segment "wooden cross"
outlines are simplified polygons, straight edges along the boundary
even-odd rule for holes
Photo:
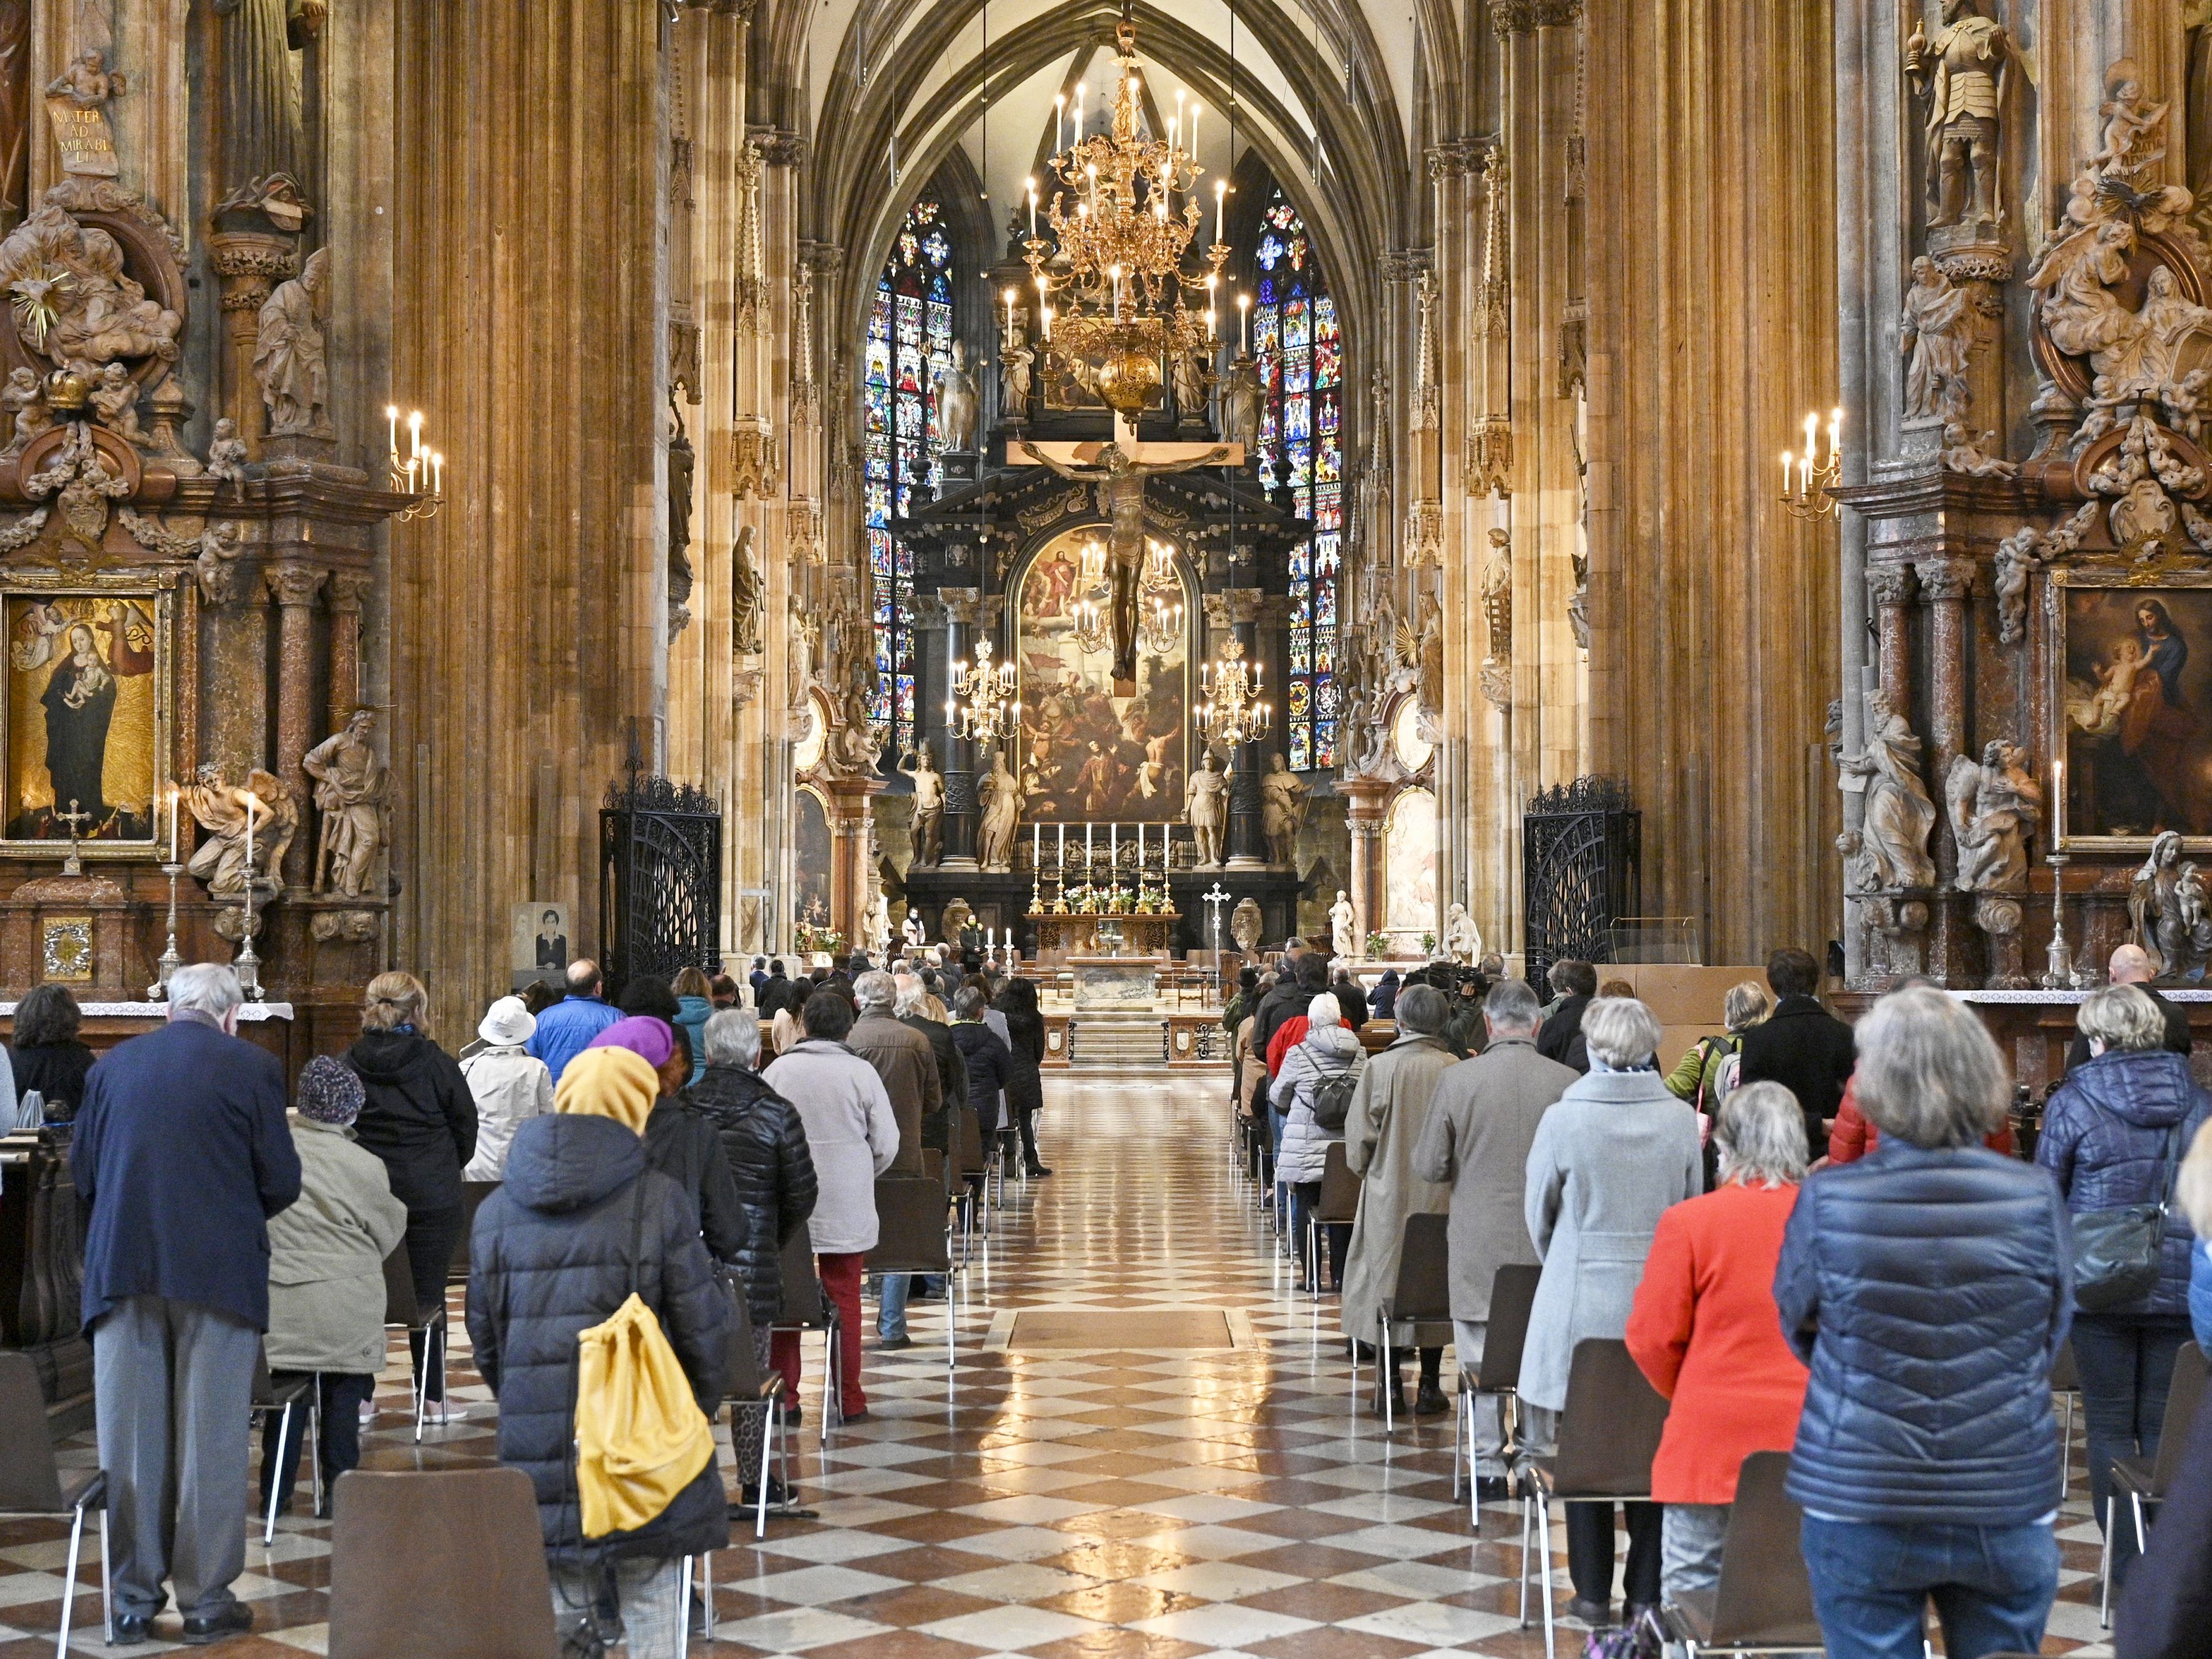
[[[70,811],[54,813],[55,819],[69,825],[70,830],[70,848],[61,872],[64,877],[82,877],[83,871],[79,856],[78,842],[82,828],[93,822],[94,815],[82,811],[78,799],[71,798]]]

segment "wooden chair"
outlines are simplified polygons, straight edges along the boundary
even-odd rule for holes
[[[275,1455],[279,1468],[290,1444],[295,1413],[301,1420],[311,1468],[311,1489],[316,1510],[321,1510],[319,1454],[321,1433],[319,1391],[315,1374],[292,1378],[281,1387],[275,1385],[266,1362],[265,1349],[258,1344],[250,1413],[256,1420],[273,1413],[279,1417],[277,1448]],[[286,1495],[272,1478],[264,1531],[264,1547],[272,1542],[276,1516]]]
[[[1406,1218],[1397,1278],[1392,1291],[1377,1306],[1376,1387],[1385,1414],[1386,1434],[1395,1431],[1395,1405],[1388,1376],[1393,1346],[1444,1346],[1452,1337],[1449,1272],[1448,1216],[1439,1214],[1416,1214]],[[1352,1361],[1352,1382],[1357,1393],[1358,1362]],[[1436,1340],[1426,1344],[1421,1340],[1424,1333]]]
[[[1518,1464],[1523,1489],[1520,1623],[1526,1629],[1532,1532],[1541,1540],[1543,1611],[1547,1659],[1556,1659],[1553,1604],[1553,1574],[1550,1529],[1552,1505],[1569,1501],[1621,1502],[1650,1501],[1650,1470],[1669,1407],[1637,1368],[1624,1341],[1586,1339],[1575,1345],[1556,1455],[1523,1456]]]
[[[531,1477],[518,1468],[489,1468],[457,1471],[347,1472],[336,1482],[330,1572],[329,1659],[556,1659],[559,1650],[544,1548]]]
[[[1362,1178],[1350,1171],[1345,1144],[1341,1140],[1329,1142],[1325,1150],[1324,1167],[1318,1199],[1310,1213],[1304,1249],[1310,1285],[1316,1301],[1322,1294],[1320,1229],[1328,1224],[1352,1224],[1357,1220],[1363,1185]],[[1334,1287],[1341,1294],[1341,1282]]]
[[[946,1286],[948,1373],[957,1360],[957,1322],[959,1303],[958,1287],[966,1266],[964,1260],[955,1261],[951,1249],[951,1227],[946,1195],[935,1182],[909,1178],[877,1178],[874,1194],[878,1228],[878,1243],[867,1253],[866,1271],[871,1273],[944,1276]]]
[[[772,1431],[787,1487],[788,1484],[788,1460],[780,1411],[784,1378],[771,1368],[763,1373],[755,1352],[753,1326],[744,1285],[739,1279],[734,1297],[736,1318],[728,1345],[727,1375],[724,1397],[731,1410],[734,1431],[738,1413],[755,1409],[763,1413],[762,1458],[757,1472],[740,1470],[739,1474],[756,1472],[757,1493],[755,1538],[764,1537],[768,1501],[769,1449]],[[711,1558],[706,1562],[706,1601],[710,1611],[713,1606]]]
[[[108,1559],[107,1482],[102,1471],[63,1476],[52,1446],[35,1361],[27,1352],[0,1352],[0,1519],[67,1520],[70,1528],[64,1570],[64,1584],[56,1650],[58,1659],[66,1659],[85,1521],[90,1512],[100,1513],[100,1556],[106,1639],[112,1644],[115,1632]]]
[[[1690,1659],[1707,1651],[1745,1655],[1825,1651],[1800,1543],[1801,1511],[1784,1490],[1790,1458],[1785,1452],[1752,1453],[1742,1464],[1724,1538],[1718,1583],[1713,1590],[1692,1592],[1662,1614],[1672,1639],[1683,1644]]]
[[[783,1316],[771,1329],[799,1332],[819,1329],[824,1335],[824,1379],[821,1440],[826,1444],[830,1407],[836,1396],[836,1376],[842,1334],[836,1306],[823,1291],[806,1229],[801,1226],[781,1252]]]
[[[980,1216],[981,1231],[988,1237],[990,1218],[981,1201],[982,1190],[988,1179],[989,1169],[980,1120],[975,1112],[963,1109],[959,1115],[958,1174],[964,1188],[960,1199],[963,1260],[970,1250]]]
[[[2112,1534],[2118,1523],[2118,1505],[2124,1497],[2129,1501],[2138,1553],[2147,1546],[2147,1510],[2162,1504],[2178,1476],[2197,1413],[2202,1407],[2206,1389],[2208,1363],[2204,1350],[2193,1341],[2182,1342],[2173,1366],[2158,1450],[2154,1457],[2120,1458],[2112,1465],[2107,1497],[2100,1574],[2100,1626],[2109,1626],[2112,1565]]]
[[[1478,1366],[1462,1365],[1460,1392],[1455,1416],[1454,1497],[1459,1496],[1460,1451],[1464,1447],[1471,1524],[1479,1528],[1479,1504],[1474,1413],[1475,1400],[1482,1395],[1498,1395],[1505,1420],[1505,1455],[1510,1468],[1517,1444],[1518,1412],[1517,1383],[1526,1336],[1541,1271],[1539,1266],[1512,1264],[1499,1267],[1494,1274],[1482,1357]]]
[[[447,1279],[449,1284],[465,1284],[470,1275],[473,1227],[477,1214],[485,1199],[501,1184],[497,1182],[465,1181],[463,1184],[464,1224],[456,1239],[453,1258],[449,1263]]]
[[[387,1328],[403,1328],[409,1333],[410,1346],[415,1334],[422,1333],[425,1344],[424,1362],[412,1387],[415,1442],[422,1440],[434,1356],[440,1382],[440,1399],[444,1397],[447,1311],[442,1295],[434,1306],[425,1308],[417,1303],[407,1248],[404,1239],[384,1261],[383,1270],[387,1298],[384,1322]]]

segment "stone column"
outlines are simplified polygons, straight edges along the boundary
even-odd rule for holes
[[[1912,705],[1912,663],[1911,646],[1909,604],[1915,579],[1909,565],[1882,565],[1868,568],[1867,582],[1877,611],[1879,668],[1880,684],[1895,707],[1909,713]]]
[[[1252,869],[1266,866],[1268,854],[1262,823],[1261,779],[1266,740],[1235,745],[1231,758],[1226,868]],[[1229,589],[1224,595],[1233,636],[1241,643],[1246,662],[1260,661],[1259,617],[1266,597],[1261,589],[1252,587]],[[1268,676],[1275,684],[1274,701],[1280,702],[1280,675]]]
[[[362,702],[361,650],[363,602],[375,584],[373,571],[341,568],[330,574],[328,603],[331,616],[329,651],[330,665],[328,698],[329,726],[332,731],[338,729]]]
[[[944,846],[939,868],[964,871],[975,870],[978,804],[973,744],[948,727],[942,764],[945,780],[945,805],[943,817]],[[945,662],[949,665],[965,658],[980,628],[986,627],[993,607],[976,588],[939,589],[947,622],[945,635]]]
[[[300,262],[295,238],[246,229],[212,233],[208,241],[221,289],[220,384],[215,413],[233,420],[252,459],[259,459],[265,422],[259,387],[252,369],[260,310],[276,284],[297,274]]]
[[[886,787],[875,777],[832,779],[824,784],[831,802],[832,866],[830,908],[832,927],[845,937],[849,950],[860,944],[860,930],[873,896],[873,872],[869,864],[872,842],[872,799]]]
[[[263,574],[269,592],[279,608],[277,719],[274,769],[301,805],[301,832],[295,836],[284,860],[283,873],[287,887],[301,888],[312,880],[310,817],[306,810],[309,787],[301,761],[313,744],[313,660],[315,600],[327,577],[325,570],[304,563],[286,562],[267,568]]]
[[[1355,910],[1355,929],[1359,954],[1364,959],[1367,936],[1378,928],[1385,913],[1384,874],[1382,855],[1382,836],[1389,801],[1396,787],[1382,779],[1364,778],[1340,781],[1338,792],[1347,797],[1351,854],[1350,896]]]
[[[1927,696],[1926,775],[1931,796],[1942,801],[1943,777],[1966,744],[1966,669],[1965,633],[1968,605],[1975,584],[1976,567],[1969,557],[1923,559],[1914,568],[1929,610],[1929,682]],[[1936,831],[1931,847],[1942,902],[1933,907],[1927,969],[1946,984],[1969,983],[1972,972],[1966,958],[1965,900],[1951,890],[1957,866],[1957,853],[1947,814],[1939,810]]]

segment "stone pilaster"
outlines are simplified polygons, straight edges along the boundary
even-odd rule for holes
[[[269,567],[263,573],[270,595],[278,607],[278,678],[275,770],[302,806],[301,827],[287,852],[282,873],[287,887],[302,887],[312,878],[311,817],[305,809],[310,793],[301,760],[314,743],[313,694],[315,602],[329,573],[314,566],[289,561]]]

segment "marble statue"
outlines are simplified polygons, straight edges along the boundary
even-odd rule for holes
[[[2200,974],[2212,951],[2212,915],[2208,915],[2203,883],[2195,865],[2182,860],[2183,843],[2180,833],[2169,830],[2154,836],[2148,857],[2131,881],[2128,906],[2135,941],[2153,957],[2162,979],[2175,980]]]
[[[893,932],[889,913],[890,906],[889,896],[880,882],[874,883],[874,896],[860,925],[861,945],[874,953],[879,962],[889,958]]]
[[[309,255],[299,276],[279,285],[260,308],[253,366],[270,416],[271,436],[299,435],[323,438],[336,436],[327,416],[329,392],[324,327],[327,312],[330,252],[325,247]]]
[[[967,367],[964,343],[957,339],[952,343],[950,362],[939,367],[934,376],[938,394],[938,429],[944,450],[958,453],[972,452],[975,447],[979,409],[979,402],[975,377]]]
[[[1205,367],[1197,350],[1187,350],[1176,355],[1171,364],[1171,382],[1180,425],[1203,424],[1207,409],[1206,379]]]
[[[688,602],[696,579],[689,555],[696,459],[672,388],[669,401],[675,428],[666,448],[666,624],[668,639],[672,641],[692,618]]]
[[[228,481],[235,489],[242,489],[248,462],[247,445],[238,435],[235,422],[227,416],[216,420],[205,469],[205,475],[219,482]]]
[[[749,525],[739,527],[732,549],[732,649],[738,653],[757,654],[763,650],[761,623],[766,587],[752,553],[757,530]]]
[[[1185,787],[1185,820],[1192,829],[1196,849],[1196,868],[1219,868],[1222,864],[1228,780],[1218,766],[1213,750],[1209,746],[1202,755],[1200,767],[1190,774]]]
[[[1249,895],[1239,899],[1231,914],[1230,929],[1231,939],[1246,958],[1253,957],[1261,941],[1264,929],[1263,914],[1255,900]]]
[[[144,448],[147,441],[137,416],[138,387],[124,363],[118,362],[106,364],[88,392],[88,400],[101,423],[133,447]]]
[[[1431,725],[1442,721],[1443,692],[1443,620],[1441,605],[1433,593],[1423,594],[1417,611],[1418,623],[1398,623],[1395,644],[1400,664],[1413,670],[1424,719]]]
[[[204,763],[183,795],[185,806],[208,836],[187,860],[187,872],[203,883],[212,896],[243,896],[248,883],[249,794],[252,798],[251,879],[258,890],[276,885],[275,876],[298,826],[299,807],[285,783],[259,767],[250,769],[243,787],[230,784],[221,763]]]
[[[195,577],[204,601],[213,607],[232,604],[236,598],[235,568],[242,550],[240,526],[234,522],[209,523],[197,540],[198,551],[194,558]]]
[[[1900,320],[1900,349],[1907,358],[1905,414],[1907,420],[1951,422],[1963,418],[1971,403],[1968,362],[1978,324],[1969,289],[1954,283],[1932,259],[1923,255],[1912,260],[1912,283],[1907,293]]]
[[[2009,742],[1990,741],[1979,763],[1969,755],[1955,756],[1945,781],[1945,796],[1959,854],[1954,884],[1959,890],[1972,892],[2019,892],[2027,890],[2028,866],[2027,843],[2039,823],[2043,797],[2040,787],[2025,770],[2025,751]]]
[[[1905,68],[1916,92],[1929,100],[1924,133],[1930,228],[1967,223],[1993,229],[2003,222],[1998,179],[2002,113],[2014,52],[2009,33],[2000,22],[1981,15],[1980,0],[1941,0],[1942,30],[1931,46],[1917,21],[1905,48]]]
[[[1926,846],[1936,817],[1935,807],[1918,774],[1922,743],[1904,716],[1893,708],[1886,693],[1878,687],[1865,693],[1865,743],[1860,756],[1843,757],[1842,769],[1847,776],[1863,780],[1863,841],[1881,889],[1926,888],[1935,884],[1935,870]]]
[[[1256,365],[1249,356],[1239,356],[1219,379],[1220,415],[1220,435],[1225,442],[1245,445],[1248,454],[1256,444],[1264,393]]]
[[[371,881],[377,855],[386,843],[390,790],[390,773],[371,742],[377,718],[374,709],[356,708],[342,729],[308,752],[301,765],[313,784],[313,800],[321,821],[313,886],[315,890],[359,897]]]
[[[1348,961],[1357,959],[1358,955],[1355,910],[1344,890],[1336,890],[1335,901],[1328,911],[1333,952],[1338,958]]]
[[[977,841],[978,862],[985,872],[1006,872],[1012,869],[1023,799],[1019,781],[1007,766],[1003,746],[994,750],[991,769],[978,782],[979,825]]]
[[[0,406],[8,410],[11,436],[4,450],[0,450],[0,459],[11,459],[21,454],[30,440],[52,425],[52,419],[46,409],[39,377],[28,368],[18,367],[12,370],[4,388],[0,388]]]
[[[907,758],[915,764],[902,762],[897,769],[912,779],[910,834],[914,864],[934,866],[940,862],[943,844],[942,817],[945,797],[945,780],[934,767],[929,744],[923,744]]]
[[[1474,965],[1482,956],[1482,937],[1464,904],[1455,902],[1449,907],[1443,934],[1443,944],[1446,953],[1454,962]]]
[[[122,247],[104,228],[82,225],[60,205],[48,205],[32,215],[0,241],[0,287],[15,309],[17,337],[27,352],[56,368],[84,363],[95,371],[117,359],[174,361],[182,317],[147,297],[144,288],[125,273]]]
[[[1026,422],[1032,391],[1035,351],[1025,344],[1019,332],[1012,333],[1000,351],[1001,390],[1000,414],[1006,422],[1018,423]]]
[[[1997,605],[2000,642],[2016,645],[2025,638],[2029,583],[2032,574],[2039,565],[2041,533],[2032,525],[2000,541],[1993,558],[1993,592]]]
[[[1302,824],[1307,786],[1288,769],[1286,757],[1279,750],[1271,757],[1271,770],[1261,778],[1263,832],[1267,843],[1270,863],[1291,866],[1295,862],[1297,835]]]

